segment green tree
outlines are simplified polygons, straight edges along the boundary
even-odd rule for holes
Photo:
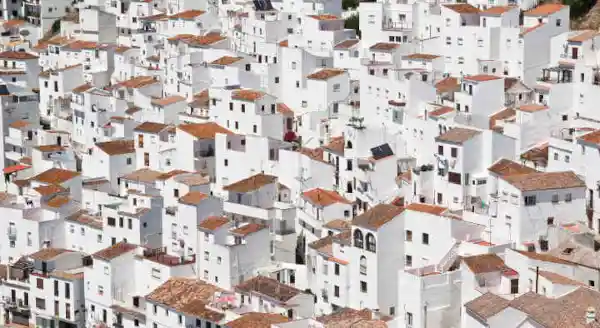
[[[359,1],[357,0],[342,0],[342,6],[343,10],[354,9],[358,7],[359,5]]]
[[[361,37],[360,36],[359,23],[359,16],[358,14],[354,14],[346,19],[344,25],[345,28],[350,29],[354,29],[356,32],[357,36]]]

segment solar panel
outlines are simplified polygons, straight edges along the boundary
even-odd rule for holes
[[[373,159],[378,160],[386,157],[391,156],[394,154],[389,144],[386,143],[379,146],[370,149]]]

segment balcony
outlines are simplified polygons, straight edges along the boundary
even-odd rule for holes
[[[196,159],[197,158],[201,158],[214,157],[215,155],[215,153],[213,149],[208,149],[206,150],[202,150],[196,151],[194,155]]]
[[[406,22],[402,21],[398,22],[396,22],[389,21],[382,24],[382,30],[387,31],[398,31],[407,30],[412,28],[412,26]]]

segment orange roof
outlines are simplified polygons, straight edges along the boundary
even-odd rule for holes
[[[263,187],[276,182],[278,178],[275,176],[267,175],[263,173],[259,173],[250,177],[233,183],[223,187],[223,190],[231,192],[241,193],[245,193],[257,190]]]
[[[183,42],[193,47],[196,46],[204,46],[211,45],[215,43],[226,39],[225,37],[217,33],[209,33],[209,34],[202,36],[189,35],[185,35],[178,39],[174,39],[174,40]],[[167,40],[172,41],[173,38],[170,38]]]
[[[491,7],[481,12],[482,15],[500,15],[513,9],[518,8],[517,6],[493,6],[495,7]]]
[[[23,25],[27,22],[26,21],[18,19],[13,19],[2,22],[2,24],[5,29]]]
[[[207,123],[200,123],[182,124],[178,126],[179,129],[199,139],[215,139],[216,133],[221,133],[231,135],[234,133],[214,122],[209,122]]]
[[[285,323],[291,320],[280,314],[267,313],[257,312],[250,312],[244,314],[240,317],[225,324],[230,328],[270,328],[274,325]]]
[[[17,129],[22,129],[29,126],[31,124],[27,121],[23,120],[17,120],[19,121],[15,121],[10,124],[9,123],[9,127]]]
[[[537,7],[532,9],[525,12],[524,13],[525,16],[547,16],[555,13],[567,7],[567,6],[561,4],[555,3],[545,3],[547,4],[542,4]]]
[[[569,40],[566,41],[573,42],[583,42],[588,40],[598,35],[598,32],[593,30],[587,30],[583,31],[575,31],[573,32],[578,32],[577,34],[567,39]]]
[[[292,110],[286,105],[282,103],[278,103],[277,106],[277,111],[281,114],[285,116],[292,116],[294,115],[294,111]]]
[[[119,54],[122,54],[129,50],[134,49],[128,46],[120,45],[116,48],[115,47],[115,52]]]
[[[308,16],[310,17],[317,20],[340,20],[342,19],[334,15],[328,14],[322,14],[320,15],[312,15]]]
[[[521,36],[525,35],[535,30],[544,25],[546,24],[544,23],[540,23],[538,24],[533,26],[525,29],[520,33],[520,37]]]
[[[53,194],[60,193],[67,191],[65,188],[55,185],[42,185],[35,188],[33,189],[38,193],[43,196],[48,196]]]
[[[455,91],[459,90],[460,88],[458,79],[454,77],[447,77],[442,80],[438,81],[435,85],[436,90],[441,93]]]
[[[181,96],[177,95],[173,95],[168,97],[156,99],[152,99],[151,102],[154,105],[156,105],[161,107],[166,106],[180,102],[185,101],[185,98]]]
[[[48,200],[46,204],[46,205],[53,208],[59,208],[66,204],[70,202],[70,198],[66,196],[61,195],[57,195]]]
[[[415,53],[405,56],[404,55],[404,59],[415,60],[420,60],[429,61],[440,57],[441,56],[430,54]]]
[[[208,195],[200,192],[198,191],[190,191],[185,195],[179,198],[179,202],[183,204],[195,206],[199,204],[204,199],[208,198]]]
[[[72,93],[82,93],[92,88],[93,87],[91,84],[87,83],[76,87],[73,90],[72,88]]]
[[[75,51],[82,50],[90,50],[97,49],[99,48],[99,44],[95,42],[91,41],[77,40],[73,42],[72,42],[67,45],[67,49],[70,50],[77,50]]]
[[[53,144],[51,145],[46,145],[36,146],[35,148],[42,152],[49,152],[64,151],[66,148],[60,145]]]
[[[436,109],[429,112],[428,115],[431,117],[436,117],[444,115],[449,113],[454,112],[454,108],[447,106],[441,106]]]
[[[436,215],[440,215],[447,211],[447,208],[439,206],[429,204],[417,203],[410,203],[406,208],[406,210],[408,210]]]
[[[39,57],[35,55],[30,53],[19,51],[3,51],[5,52],[0,52],[0,59],[8,59],[19,60],[36,59]]]
[[[220,65],[227,66],[237,62],[243,59],[242,57],[223,56],[211,62],[210,64],[216,65]]]
[[[339,43],[334,46],[334,49],[348,49],[356,45],[360,40],[358,39],[348,39],[350,40],[346,40]]]
[[[253,223],[248,223],[248,224],[232,230],[230,232],[237,235],[244,236],[257,232],[266,228],[266,226],[261,224]]]
[[[595,130],[595,131],[585,134],[578,138],[578,139],[591,144],[600,145],[600,130]]]
[[[116,244],[92,254],[93,257],[101,259],[107,261],[109,261],[122,255],[128,252],[135,250],[137,247],[136,245],[123,242],[120,242]]]
[[[81,174],[78,172],[56,168],[52,168],[45,171],[32,178],[32,180],[44,183],[51,184],[60,184],[64,182],[68,181]]]
[[[198,226],[199,229],[204,230],[213,231],[226,224],[231,221],[226,217],[224,216],[210,216],[203,220]]]
[[[518,110],[525,112],[529,112],[529,113],[541,111],[548,109],[548,107],[544,105],[534,104],[530,104],[528,105],[524,105],[519,107]]]
[[[369,48],[370,50],[385,51],[390,51],[395,49],[399,47],[400,45],[396,43],[383,42],[379,42]]]
[[[133,140],[114,140],[106,142],[96,143],[96,146],[104,152],[109,155],[119,155],[133,153],[135,152],[135,146]]]
[[[115,84],[115,88],[119,87],[132,88],[134,89],[143,87],[157,83],[158,83],[158,80],[151,76],[137,76],[125,81],[121,82],[116,85]]]
[[[284,40],[280,42],[279,41],[279,46],[284,47],[288,47],[288,40]]]
[[[467,3],[459,3],[455,4],[447,4],[443,6],[445,7],[456,12],[460,14],[470,14],[479,13],[480,11],[479,9]]]
[[[345,70],[328,68],[324,68],[317,72],[311,74],[307,76],[308,79],[319,80],[327,80],[330,78],[341,75],[341,74],[345,73]]]
[[[264,92],[250,89],[240,89],[232,92],[232,99],[236,100],[249,101],[255,101],[262,98],[265,94]]]
[[[488,81],[501,79],[502,78],[497,76],[484,74],[480,74],[478,75],[469,75],[464,77],[464,80],[471,81],[479,82],[483,82]]]
[[[351,204],[351,201],[348,200],[335,191],[327,190],[319,188],[316,188],[311,190],[303,192],[302,196],[306,200],[312,204],[317,206],[324,207],[339,203],[346,204]]]
[[[206,11],[198,10],[188,10],[169,16],[169,19],[182,19],[186,20],[193,19],[204,14],[205,12]]]

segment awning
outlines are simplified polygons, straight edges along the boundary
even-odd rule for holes
[[[30,168],[30,166],[18,164],[16,165],[10,166],[3,169],[4,174],[8,174],[24,170]]]

